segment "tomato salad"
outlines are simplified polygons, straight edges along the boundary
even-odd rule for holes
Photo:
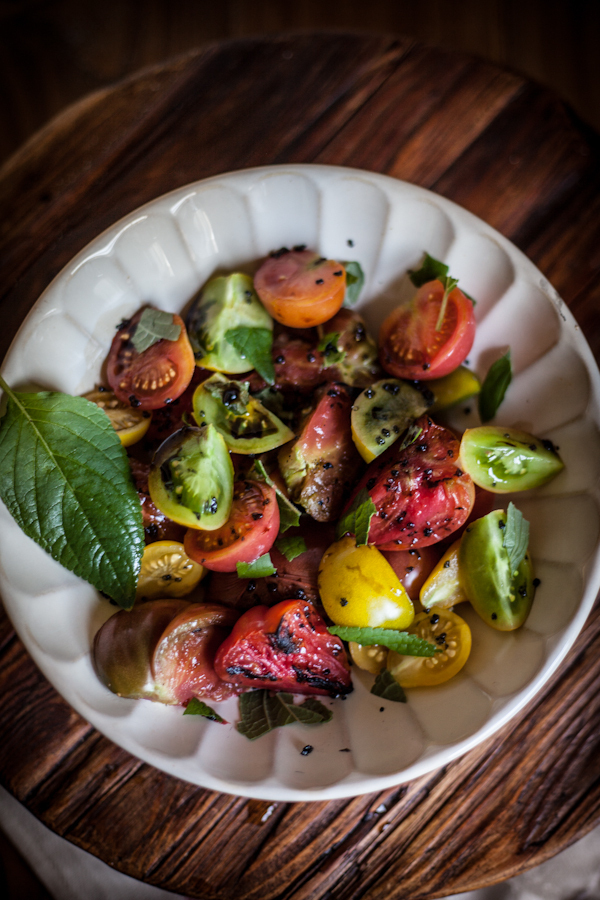
[[[445,423],[447,410],[470,396],[498,391],[491,408],[499,406],[508,381],[505,356],[482,384],[464,364],[475,337],[474,301],[461,290],[445,265],[426,255],[421,268],[411,273],[414,297],[391,313],[382,326],[377,346],[360,316],[346,305],[358,264],[325,259],[304,246],[272,252],[253,277],[237,272],[210,280],[192,300],[186,319],[146,306],[118,328],[107,359],[107,384],[86,396],[107,412],[127,451],[142,510],[146,539],[135,607],[112,616],[97,633],[92,654],[102,682],[123,697],[153,699],[221,720],[208,704],[237,695],[251,706],[258,691],[281,696],[286,721],[326,721],[325,709],[313,699],[294,706],[293,694],[339,697],[352,691],[352,664],[372,674],[374,693],[405,701],[404,688],[441,684],[456,675],[467,661],[472,643],[469,626],[453,608],[468,601],[491,628],[509,631],[524,624],[537,586],[528,552],[528,525],[513,503],[500,509],[501,494],[536,487],[558,474],[563,464],[551,443],[508,427],[481,425],[458,436]]]

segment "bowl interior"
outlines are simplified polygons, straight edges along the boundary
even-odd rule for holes
[[[326,727],[289,726],[250,743],[230,726],[220,726],[147,701],[128,701],[112,695],[97,681],[89,658],[92,635],[114,609],[91,588],[58,565],[22,533],[1,505],[0,588],[8,613],[36,663],[67,701],[102,732],[133,754],[174,775],[208,788],[270,800],[326,799],[382,789],[439,767],[476,745],[516,714],[549,678],[574,641],[594,601],[600,582],[598,551],[600,448],[598,429],[600,380],[594,360],[570,313],[539,271],[509,242],[482,221],[443,198],[409,184],[360,171],[316,166],[285,166],[236,172],[184,187],[137,210],[92,241],[52,282],[23,324],[6,359],[2,374],[13,387],[35,386],[79,394],[95,387],[117,324],[147,301],[172,312],[182,312],[199,286],[215,273],[255,269],[258,260],[277,247],[304,244],[331,258],[360,261],[367,279],[358,307],[373,331],[410,287],[406,274],[427,252],[447,262],[463,288],[476,299],[477,337],[468,363],[481,377],[498,354],[510,346],[515,375],[496,420],[551,439],[560,449],[566,469],[547,487],[512,498],[531,524],[531,552],[540,584],[527,625],[510,635],[490,630],[466,604],[459,611],[473,629],[473,651],[464,671],[445,686],[408,690],[408,704],[390,703],[370,694],[368,678],[354,674],[355,690],[345,702],[327,700],[335,714]],[[457,412],[456,427],[478,424],[475,404]],[[235,700],[218,707],[229,723],[236,720]],[[309,742],[316,750],[304,758],[299,751]]]

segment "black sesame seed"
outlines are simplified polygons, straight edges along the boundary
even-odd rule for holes
[[[281,354],[276,357],[275,362],[277,364],[283,364],[285,361],[285,357]]]
[[[330,462],[324,462],[323,464],[323,468],[325,469],[329,469],[333,468],[333,464]]]
[[[496,620],[497,619],[497,615],[495,612],[491,614],[491,618],[492,620]]]
[[[444,568],[449,568],[450,566],[450,560],[446,560],[443,565]]]
[[[311,745],[305,745],[301,751],[300,752],[301,755],[306,756],[310,754],[314,749],[315,748]]]
[[[433,625],[437,624],[440,618],[438,614],[433,614],[430,619],[430,623]]]
[[[321,279],[317,279],[315,283],[318,285],[319,285],[324,283],[324,279],[320,278]]]
[[[343,608],[344,607],[348,604],[348,600],[344,597],[340,598],[340,604]]]
[[[541,580],[537,577],[533,579],[533,586],[537,588],[541,583]]]

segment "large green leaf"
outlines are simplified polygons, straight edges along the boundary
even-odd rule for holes
[[[0,384],[8,397],[7,410],[0,423],[0,496],[23,531],[60,563],[126,608],[133,606],[144,541],[140,501],[132,480],[126,453],[106,414],[94,404],[84,399],[55,392],[15,393],[0,377]]]

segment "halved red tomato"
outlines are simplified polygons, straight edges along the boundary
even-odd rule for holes
[[[343,304],[346,286],[346,274],[343,264],[327,259],[312,251],[282,249],[273,253],[262,265],[254,277],[254,286],[262,303],[274,319],[288,327],[297,328],[311,327],[325,322],[336,314]]]
[[[475,490],[472,479],[457,466],[460,445],[456,437],[449,430],[437,425],[426,415],[416,420],[416,425],[422,429],[416,441],[400,452],[392,445],[385,453],[370,464],[349,502],[349,507],[358,492],[365,488],[376,507],[376,514],[371,518],[368,540],[382,550],[405,550],[429,545],[445,539],[463,525],[468,517],[474,502]]]
[[[189,557],[209,570],[221,572],[235,572],[237,562],[252,562],[270,549],[278,535],[280,519],[275,490],[266,484],[249,480],[236,482],[234,486],[233,502],[229,519],[222,527],[212,531],[188,529],[184,541],[184,547]]]
[[[193,351],[188,338],[183,320],[174,313],[172,317],[173,324],[181,326],[178,340],[160,339],[141,353],[136,350],[132,340],[144,310],[142,309],[119,327],[111,346],[107,362],[107,376],[111,389],[120,400],[136,408],[152,410],[165,406],[180,396],[188,385],[194,372],[195,362]]]
[[[380,361],[385,370],[396,377],[411,380],[425,380],[439,378],[448,374],[464,362],[473,344],[475,333],[475,320],[472,302],[457,287],[450,291],[441,322],[439,320],[445,289],[441,281],[435,280],[422,285],[409,303],[400,306],[387,317],[381,328],[379,337]]]

